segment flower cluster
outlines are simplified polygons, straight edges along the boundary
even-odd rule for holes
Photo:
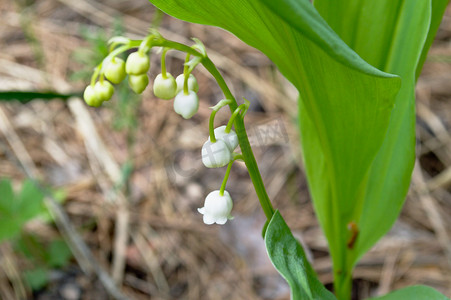
[[[228,165],[226,173],[220,190],[213,191],[206,197],[204,206],[198,210],[203,216],[204,224],[224,224],[228,219],[232,219],[230,214],[233,206],[233,203],[229,193],[225,189],[226,184],[228,179],[233,162],[238,159],[242,159],[242,155],[234,152],[238,145],[238,136],[231,128],[237,115],[244,115],[249,105],[248,101],[244,104],[240,105],[233,113],[227,125],[220,126],[214,129],[214,118],[218,110],[232,102],[230,100],[224,99],[219,102],[216,106],[212,107],[213,110],[210,117],[210,135],[208,139],[204,144],[202,148],[202,161],[205,166],[209,168],[218,168]]]
[[[135,93],[140,94],[145,90],[149,83],[149,78],[147,74],[150,68],[149,54],[152,47],[159,46],[163,47],[161,58],[161,73],[157,75],[153,82],[153,92],[156,97],[166,100],[174,99],[173,105],[174,111],[186,119],[191,118],[199,109],[199,99],[197,95],[199,88],[196,78],[190,72],[207,57],[205,48],[199,40],[194,39],[196,44],[190,48],[185,46],[177,48],[187,52],[183,73],[175,78],[166,70],[166,53],[170,50],[169,46],[177,44],[163,39],[160,34],[154,31],[144,41],[132,41],[123,37],[116,37],[110,40],[110,53],[95,70],[91,80],[91,84],[84,90],[84,101],[91,106],[98,107],[105,101],[109,101],[114,93],[114,88],[112,84],[119,84],[128,77],[128,84]],[[234,152],[238,145],[238,136],[232,129],[235,118],[239,115],[243,116],[249,106],[248,102],[239,106],[233,113],[227,125],[220,126],[214,129],[214,118],[217,111],[223,107],[232,104],[231,100],[223,99],[214,107],[210,117],[209,137],[202,147],[202,163],[209,168],[218,168],[228,165],[224,179],[220,189],[209,193],[205,200],[204,207],[197,209],[203,216],[204,224],[225,224],[227,220],[232,219],[231,212],[233,205],[232,198],[225,188],[233,162],[238,159],[242,159],[242,155]],[[137,51],[130,54],[126,60],[120,59],[118,55],[138,46]],[[190,59],[192,54],[194,58]]]
[[[119,84],[128,76],[128,84],[135,93],[140,94],[144,91],[149,84],[149,78],[147,74],[150,68],[149,52],[151,47],[148,46],[148,40],[144,40],[137,51],[130,54],[125,62],[113,50],[110,54],[95,71],[90,85],[85,88],[84,95],[84,100],[89,106],[98,107],[105,101],[109,101],[112,97],[114,93],[114,88],[112,84]],[[192,69],[201,61],[197,60],[190,63],[189,58],[189,54],[185,67],[184,72],[175,79],[170,73],[166,71],[165,62],[165,58],[166,52],[170,49],[164,48],[161,58],[161,68],[162,72],[155,77],[153,84],[153,92],[156,97],[166,100],[174,99],[174,110],[184,118],[189,119],[198,111],[199,101],[197,94],[199,87],[196,79],[191,73]],[[132,41],[121,37],[112,38],[113,43],[112,49],[120,43],[125,45],[115,50],[122,50],[122,53],[132,47]]]

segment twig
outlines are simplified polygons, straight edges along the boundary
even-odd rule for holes
[[[68,105],[77,122],[77,127],[85,140],[88,151],[94,154],[98,161],[101,165],[114,185],[119,182],[121,177],[120,169],[118,165],[111,155],[107,148],[98,134],[93,121],[86,107],[83,103],[81,99],[75,97],[68,100]],[[116,198],[117,202],[114,250],[112,270],[112,274],[113,278],[118,285],[122,283],[125,266],[125,255],[128,238],[129,214],[128,201],[121,191],[116,191]]]
[[[402,244],[400,246],[394,249],[393,253],[390,253],[392,254],[386,256],[384,264],[382,270],[379,282],[380,282],[377,292],[377,295],[381,296],[387,294],[389,291],[390,293],[391,285],[396,274],[395,268],[397,259],[402,248]]]
[[[25,300],[27,297],[27,293],[25,287],[23,283],[16,264],[12,256],[12,251],[10,247],[6,242],[0,247],[1,259],[0,264],[12,284],[16,298],[16,299]]]
[[[169,294],[169,286],[167,281],[161,268],[160,267],[153,251],[146,242],[145,236],[141,233],[141,229],[139,233],[133,232],[132,231],[131,235],[136,246],[139,252],[143,258],[146,265],[153,277],[160,293],[167,295]]]

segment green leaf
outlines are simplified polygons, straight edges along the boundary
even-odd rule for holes
[[[383,296],[375,298],[371,298],[371,300],[398,300],[402,299],[417,300],[449,300],[449,298],[443,295],[434,289],[426,286],[412,286],[395,291]]]
[[[9,101],[16,100],[22,103],[27,103],[37,99],[46,100],[50,100],[57,99],[66,100],[71,97],[76,96],[81,96],[81,94],[61,94],[51,91],[47,92],[33,91],[8,91],[4,92],[0,92],[0,101]]]
[[[25,180],[22,186],[22,189],[16,200],[17,206],[16,214],[19,215],[21,219],[25,222],[33,218],[39,214],[44,212],[46,208],[42,207],[43,195],[42,193],[31,180]]]
[[[10,181],[7,179],[1,179],[0,182],[0,215],[4,214],[8,214],[11,212],[14,201],[14,194]]]
[[[62,267],[66,265],[72,257],[72,253],[70,249],[64,240],[53,240],[49,246],[47,256],[48,256],[47,261],[48,265],[51,267]]]
[[[47,285],[48,281],[48,270],[44,268],[37,268],[32,270],[24,272],[24,277],[29,286],[35,291],[42,289],[43,287]]]
[[[325,288],[318,279],[310,264],[306,258],[305,253],[302,247],[292,234],[289,228],[278,211],[276,211],[268,225],[265,236],[265,242],[268,254],[274,266],[286,280],[289,284],[291,291],[291,299],[300,300],[314,299],[329,300],[336,299],[334,295]]]
[[[335,217],[340,218],[341,238],[341,246],[347,250],[341,258],[348,274],[358,259],[381,237],[389,230],[398,216],[408,190],[415,157],[415,101],[414,97],[415,75],[429,28],[431,9],[431,1],[419,0],[382,0],[378,1],[366,0],[357,0],[350,3],[330,0],[318,0],[314,3],[321,14],[346,43],[364,59],[383,71],[400,75],[403,81],[401,89],[398,94],[384,141],[364,180],[358,187],[360,191],[353,201],[346,200],[346,193],[336,200],[341,204],[345,202],[351,203],[354,208],[351,212],[347,212],[340,207]],[[356,237],[352,247],[346,245],[345,237],[349,243],[351,233],[346,234],[346,224],[351,222],[355,223]],[[313,154],[310,159],[317,158],[317,154]],[[329,241],[335,237],[328,236]],[[321,207],[317,212],[321,215]],[[316,202],[322,202],[316,198]],[[323,205],[329,205],[326,201]]]
[[[23,182],[22,189],[19,195],[14,195],[10,182],[5,179],[0,181],[0,240],[9,239],[18,235],[23,225],[28,221],[44,211],[46,209],[42,206],[43,194],[35,186],[32,182],[27,180]]]
[[[8,216],[4,216],[3,214],[0,214],[0,243],[4,240],[11,239],[17,237],[20,233],[23,223],[22,221],[17,218]]]
[[[8,179],[2,179],[0,182],[0,238],[0,242],[4,240],[12,238],[18,235],[21,229],[22,223],[19,219],[14,216],[14,206],[16,202],[13,189],[11,183]]]

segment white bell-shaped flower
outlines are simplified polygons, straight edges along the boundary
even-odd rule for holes
[[[199,213],[203,214],[203,222],[208,225],[216,223],[221,225],[226,223],[228,219],[233,219],[231,212],[233,207],[233,203],[232,199],[230,195],[226,190],[221,197],[219,190],[215,190],[208,194],[205,200],[204,207],[198,209]]]
[[[214,143],[209,140],[205,142],[202,148],[202,161],[204,165],[208,168],[217,168],[222,167],[228,164],[232,159],[232,155],[230,150],[226,143],[222,139],[217,139]]]
[[[177,85],[175,80],[171,74],[167,73],[166,74],[166,79],[165,77],[164,79],[162,74],[158,74],[155,79],[154,82],[153,87],[154,95],[160,99],[169,100],[175,97],[176,95]]]
[[[199,89],[199,86],[195,77],[193,74],[190,74],[188,78],[188,83],[187,81],[188,89],[197,93]],[[184,81],[185,77],[184,74],[181,74],[176,77],[177,90],[177,94],[178,93],[183,90]]]
[[[174,102],[174,111],[182,116],[183,118],[188,119],[192,117],[198,110],[199,106],[199,99],[197,95],[194,91],[189,91],[187,95],[182,91],[176,95]]]
[[[225,125],[215,128],[214,132],[216,139],[221,140],[223,140],[226,144],[231,152],[232,152],[237,148],[238,144],[238,138],[236,133],[232,130],[228,133],[225,131],[226,127]]]

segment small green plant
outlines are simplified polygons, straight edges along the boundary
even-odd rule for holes
[[[143,40],[130,40],[121,36],[110,39],[110,52],[95,69],[90,85],[85,89],[85,100],[88,105],[98,106],[111,97],[111,89],[105,80],[114,75],[109,73],[110,66],[117,56],[133,48],[139,48],[127,58],[125,68],[119,68],[116,75],[122,79],[127,72],[130,87],[137,93],[142,93],[148,84],[149,54],[153,47],[162,47],[162,71],[155,81],[153,89],[156,96],[166,100],[174,98],[174,111],[186,119],[192,117],[198,110],[197,83],[190,83],[192,70],[201,63],[216,80],[225,98],[212,108],[209,126],[209,137],[202,149],[202,161],[207,168],[228,167],[221,188],[210,193],[199,210],[206,224],[223,224],[232,218],[233,197],[224,189],[234,160],[241,160],[245,163],[267,221],[262,231],[269,256],[275,267],[290,284],[292,299],[351,299],[352,269],[365,252],[388,231],[398,216],[406,195],[414,162],[415,138],[414,89],[415,83],[448,1],[420,0],[409,1],[397,0],[357,0],[353,1],[317,0],[313,4],[307,0],[241,0],[225,1],[219,0],[199,1],[151,0],[157,7],[178,18],[193,22],[219,26],[235,34],[244,41],[264,52],[299,90],[299,121],[305,167],[314,204],[321,225],[328,240],[334,268],[334,295],[321,284],[309,263],[301,246],[292,235],[279,212],[273,208],[264,187],[247,135],[243,121],[249,102],[239,105],[198,39],[192,47],[163,38],[155,29]],[[428,287],[416,285],[375,299],[418,299],[423,300],[447,299],[443,295]],[[165,69],[165,55],[168,50],[177,50],[186,53],[184,73],[175,79]],[[214,129],[215,112],[224,107],[229,107],[231,115],[229,124]],[[237,140],[242,153],[235,152]],[[101,85],[108,85],[108,93],[101,89]]]
[[[23,275],[25,280],[32,290],[40,290],[48,284],[50,279],[50,270],[57,268],[62,268],[68,265],[72,256],[72,252],[63,239],[54,239],[47,243],[34,234],[23,233],[14,240],[14,248],[25,257],[30,266],[23,273]]]
[[[15,193],[9,179],[0,179],[0,242],[10,241],[14,246],[15,250],[21,253],[27,260],[31,267],[23,273],[23,278],[33,290],[38,290],[45,286],[48,282],[50,269],[55,268],[60,268],[67,265],[72,256],[71,251],[63,240],[57,239],[53,240],[48,243],[41,241],[38,237],[23,230],[26,223],[33,219],[39,218],[45,221],[50,221],[51,217],[43,202],[44,197],[42,193],[31,180],[25,180],[22,184],[20,192]],[[62,201],[63,197],[56,197]]]
[[[23,182],[21,191],[16,194],[13,189],[11,183],[8,179],[0,179],[0,241],[11,239],[19,236],[25,223],[46,211],[45,207],[43,205],[43,194],[35,186],[33,182],[27,180]]]

